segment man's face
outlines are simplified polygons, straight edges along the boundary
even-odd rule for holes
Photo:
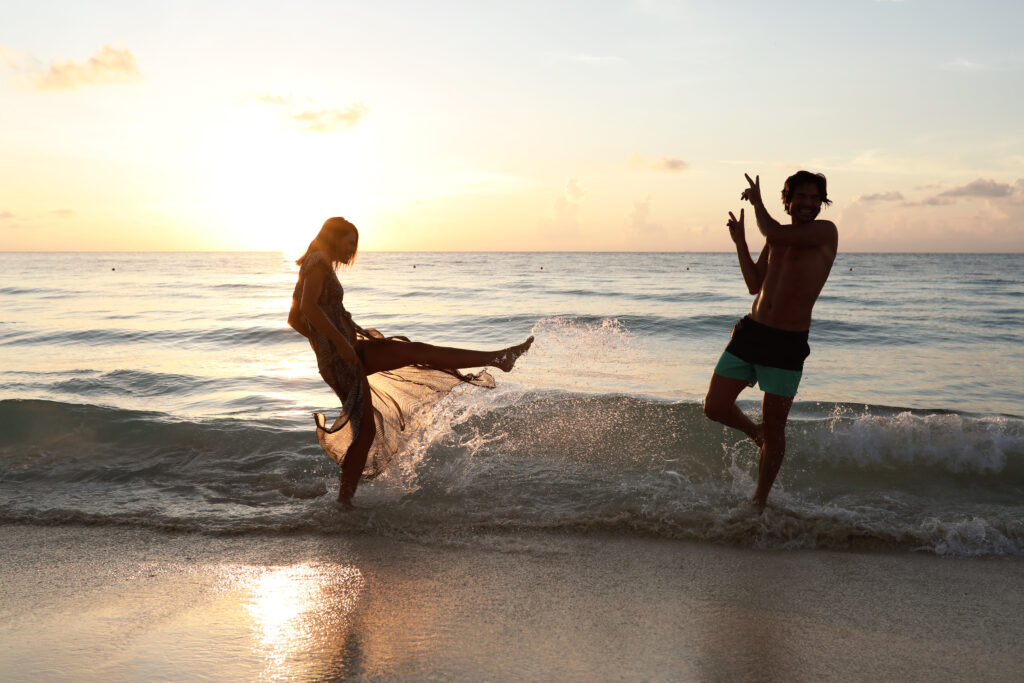
[[[821,196],[815,183],[806,183],[797,186],[791,191],[790,202],[787,211],[792,217],[794,224],[813,221],[820,212],[822,204]]]

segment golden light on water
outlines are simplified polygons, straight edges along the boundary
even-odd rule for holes
[[[325,563],[303,563],[287,566],[262,569],[248,581],[246,589],[250,594],[245,606],[251,619],[257,648],[265,663],[264,676],[272,680],[304,674],[315,675],[336,658],[332,655],[344,647],[343,643],[351,626],[349,621],[365,583],[362,573],[356,566]]]

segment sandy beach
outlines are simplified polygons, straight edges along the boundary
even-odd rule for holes
[[[0,528],[6,558],[0,568],[0,670],[6,681],[438,679],[449,680],[994,680],[1012,680],[1019,674],[1024,563],[1019,558],[951,559],[921,554],[751,550],[663,540],[552,536],[496,538],[441,547],[377,537],[253,536],[216,537],[118,528],[6,526]]]

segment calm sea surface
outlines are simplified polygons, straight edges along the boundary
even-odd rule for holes
[[[534,333],[536,346],[493,391],[462,388],[439,406],[429,424],[413,426],[421,436],[385,477],[360,488],[357,514],[341,516],[333,506],[337,467],[316,446],[311,411],[337,411],[337,399],[320,379],[310,347],[284,323],[297,267],[278,253],[183,254],[3,253],[0,261],[0,522],[119,524],[226,534],[302,530],[318,533],[394,533],[495,542],[539,530],[684,538],[762,547],[890,547],[957,555],[1024,554],[1024,255],[840,255],[816,309],[805,373],[789,429],[789,451],[766,515],[758,518],[742,503],[753,491],[757,460],[753,446],[701,416],[700,399],[733,324],[751,306],[734,255],[672,253],[363,253],[354,268],[340,272],[348,308],[362,325],[428,342],[486,348],[505,346]],[[760,394],[748,389],[743,407],[755,414]]]

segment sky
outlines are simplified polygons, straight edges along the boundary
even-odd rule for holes
[[[360,227],[362,250],[729,251],[728,211],[739,212],[745,172],[758,177],[773,217],[787,221],[778,195],[786,177],[800,168],[826,174],[831,205],[821,215],[838,224],[842,252],[1024,252],[1024,3],[979,0],[681,1],[347,1],[37,0],[2,4],[0,15],[0,250],[303,250],[327,216],[342,215]],[[750,247],[762,244],[747,211]]]

